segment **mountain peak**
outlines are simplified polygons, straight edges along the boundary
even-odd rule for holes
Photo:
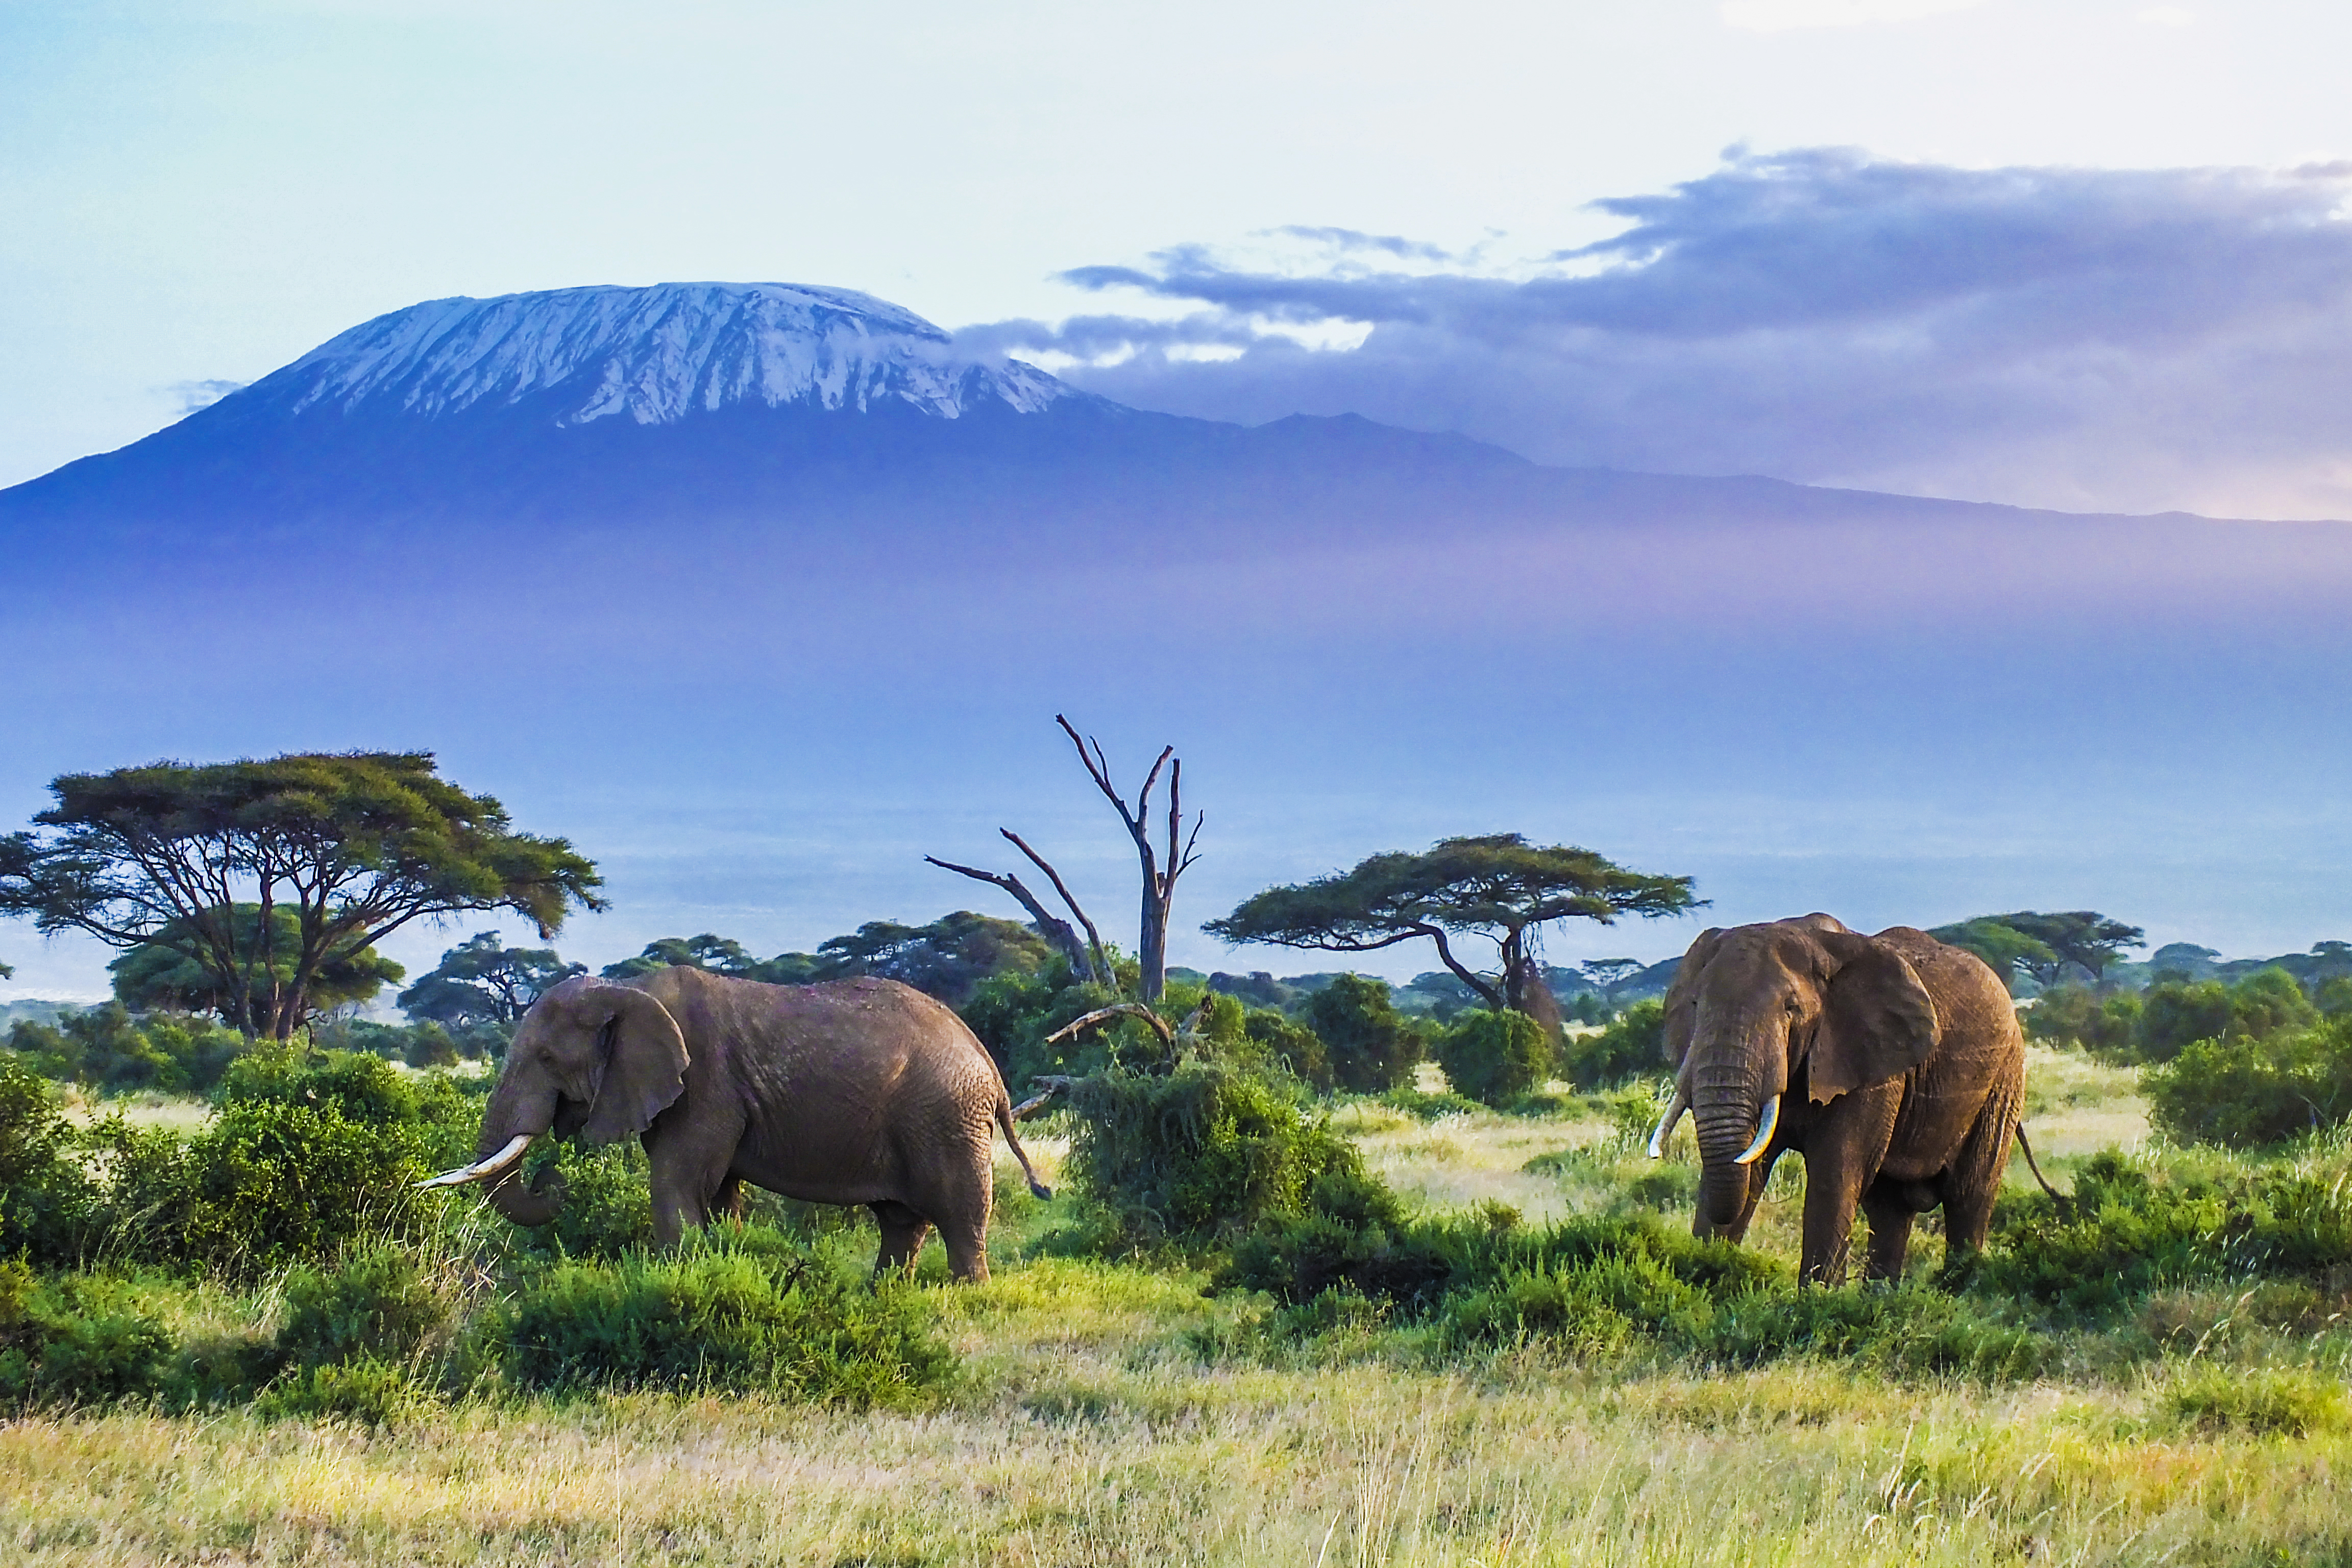
[[[952,418],[989,403],[1032,414],[1076,393],[1050,374],[1017,361],[982,361],[957,353],[948,333],[908,310],[855,290],[777,283],[702,283],[600,286],[427,301],[381,316],[345,331],[228,400],[294,416],[314,411],[394,413],[436,419],[469,410],[525,406],[563,426],[623,416],[639,425],[662,425],[740,403],[864,412],[898,403],[932,416]]]

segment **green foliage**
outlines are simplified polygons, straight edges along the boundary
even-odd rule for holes
[[[814,953],[787,952],[761,962],[736,941],[708,932],[693,938],[663,938],[646,945],[641,954],[604,968],[604,978],[625,980],[664,966],[683,965],[766,983],[803,984],[871,973],[899,981],[961,1010],[986,982],[998,978],[1035,975],[1055,963],[1052,945],[1030,925],[963,910],[918,928],[890,921],[870,921],[852,933],[827,939]]]
[[[315,1008],[311,990],[331,961],[368,949],[378,936],[420,916],[508,909],[530,918],[544,937],[560,927],[570,906],[602,909],[597,871],[564,841],[515,833],[496,799],[468,795],[437,776],[431,753],[302,754],[200,766],[167,763],[54,779],[55,806],[35,819],[51,834],[19,833],[0,840],[0,912],[31,916],[45,933],[75,929],[121,949],[168,940],[205,960],[236,993],[230,1010],[240,1027],[287,1038]],[[284,981],[256,995],[236,942],[239,908],[228,891],[237,882],[260,884],[257,901],[295,907],[298,942]]]
[[[1695,905],[1690,878],[1650,876],[1628,870],[1585,848],[1531,845],[1519,834],[1499,834],[1444,838],[1426,852],[1373,855],[1348,871],[1262,891],[1202,930],[1229,942],[1262,942],[1334,952],[1370,952],[1415,937],[1431,938],[1452,968],[1446,936],[1467,932],[1490,936],[1502,950],[1502,973],[1516,977],[1528,972],[1528,931],[1561,919],[1581,917],[1607,923],[1624,914],[1657,916],[1679,912]]]
[[[2150,985],[2143,994],[2143,1007],[2137,1044],[2136,1059],[2167,1063],[2194,1040],[2218,1038],[2229,1030],[2232,1015],[2231,987],[2218,979],[2197,982],[2162,982]]]
[[[253,1402],[254,1414],[265,1420],[340,1418],[370,1426],[391,1426],[411,1415],[428,1402],[409,1367],[363,1355],[354,1360],[300,1367],[263,1391]]]
[[[1435,1051],[1448,1081],[1455,1090],[1491,1107],[1510,1104],[1549,1078],[1556,1058],[1551,1032],[1521,1012],[1480,1009],[1463,1014],[1439,1036]]]
[[[1166,1076],[1147,1076],[1112,1068],[1075,1083],[1070,1100],[1078,1123],[1068,1167],[1078,1191],[1108,1217],[1112,1238],[1118,1245],[1207,1242],[1244,1233],[1270,1216],[1302,1213],[1309,1188],[1329,1172],[1353,1168],[1353,1149],[1301,1104],[1293,1086],[1223,1063],[1189,1058]]]
[[[958,1012],[996,1061],[1016,1100],[1034,1078],[1044,1075],[1086,1076],[1117,1063],[1142,1064],[1158,1061],[1165,1054],[1158,1040],[1137,1020],[1124,1020],[1048,1045],[1046,1037],[1083,1015],[1122,999],[1119,992],[1076,978],[1058,959],[1033,973],[1012,970],[982,981]]]
[[[72,1152],[78,1140],[55,1105],[48,1086],[9,1055],[0,1053],[0,1257],[25,1257],[47,1267],[64,1266],[83,1254],[94,1223],[99,1198],[95,1185]]]
[[[2326,1279],[2352,1253],[2352,1198],[2337,1179],[2276,1167],[2213,1176],[2185,1170],[2142,1166],[2113,1150],[2089,1158],[2077,1171],[2074,1193],[2062,1210],[2043,1195],[2004,1197],[1976,1279],[1990,1293],[2023,1298],[2075,1316],[2111,1311],[2157,1289],[2265,1278]]]
[[[174,1344],[169,1331],[126,1282],[104,1277],[75,1275],[37,1276],[22,1259],[0,1263],[0,1409],[16,1414],[33,1407],[95,1405],[151,1394],[162,1386]]]
[[[1378,1093],[1409,1084],[1426,1046],[1412,1022],[1396,1011],[1387,984],[1372,977],[1340,973],[1311,997],[1306,1011],[1306,1023],[1323,1045],[1331,1085],[1357,1093]]]
[[[1329,1050],[1322,1037],[1315,1030],[1270,1007],[1248,1010],[1242,1021],[1243,1036],[1254,1048],[1252,1056],[1269,1066],[1292,1074],[1321,1093],[1330,1093],[1339,1084]]]
[[[1615,1089],[1641,1077],[1653,1076],[1664,1070],[1664,1004],[1659,1000],[1636,1002],[1600,1032],[1569,1037],[1560,1056],[1559,1075],[1574,1088],[1583,1091]]]
[[[487,1025],[511,1028],[541,994],[565,978],[586,973],[583,964],[565,963],[552,949],[506,948],[496,931],[483,931],[443,953],[436,967],[398,995],[398,1005],[413,1022],[436,1024],[458,1031]]]
[[[2025,910],[2001,915],[1985,916],[1929,931],[1930,936],[1977,953],[2007,983],[2013,982],[2015,970],[2021,968],[2045,987],[2059,982],[2071,968],[2096,982],[2125,949],[2145,946],[2144,931],[2091,910],[2048,913]]]
[[[2169,1392],[2166,1402],[2174,1416],[2193,1426],[2293,1436],[2343,1431],[2352,1421],[2342,1380],[2304,1368],[2227,1368],[2199,1363],[2184,1374]]]
[[[2352,1018],[2338,1018],[2294,1034],[2229,1037],[2188,1044],[2171,1061],[2145,1068],[2141,1079],[2154,1125],[2172,1139],[2247,1148],[2281,1142],[2352,1116]]]
[[[2086,986],[2059,984],[2045,989],[2031,1006],[2021,1010],[2021,1020],[2027,1037],[2050,1044],[2079,1046],[2108,1060],[2132,1059],[2144,1025],[2145,1005],[2141,996],[2125,992],[2103,995]]]
[[[99,1007],[61,1013],[53,1024],[21,1018],[11,1026],[7,1045],[28,1067],[44,1077],[74,1082],[100,1092],[121,1093],[151,1089],[164,1092],[205,1092],[213,1089],[246,1043],[243,1036],[202,1018],[164,1014],[134,1020],[118,1001]]]
[[[521,1249],[563,1258],[614,1260],[651,1247],[654,1242],[649,1164],[639,1142],[631,1139],[601,1148],[588,1148],[572,1139],[558,1144],[551,1160],[533,1162],[529,1180],[538,1180],[538,1172],[551,1164],[563,1184],[564,1200],[548,1226],[514,1228],[511,1244]]]
[[[663,1258],[633,1257],[611,1265],[564,1263],[525,1286],[510,1307],[500,1336],[507,1377],[527,1388],[562,1389],[598,1386],[770,1393],[780,1397],[856,1408],[900,1404],[950,1379],[954,1355],[936,1333],[932,1310],[919,1291],[904,1285],[872,1286],[801,1247],[750,1233]]]
[[[203,917],[173,919],[109,964],[116,999],[131,1010],[210,1013],[233,1025],[243,995],[268,997],[293,986],[302,953],[301,921],[297,910],[280,903],[270,910],[268,943],[264,944],[261,905],[241,902]],[[385,984],[399,984],[404,967],[366,946],[332,948],[320,957],[307,986],[309,1014],[373,999]],[[226,926],[230,963],[211,939]]]
[[[284,1315],[275,1338],[275,1350],[285,1363],[306,1368],[372,1358],[396,1363],[407,1361],[451,1323],[454,1305],[425,1272],[414,1250],[380,1242],[353,1247],[331,1266],[299,1266],[289,1273],[284,1287]]]

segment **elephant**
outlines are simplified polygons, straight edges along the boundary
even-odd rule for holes
[[[1801,1283],[1842,1283],[1857,1203],[1871,1222],[1866,1278],[1893,1280],[1903,1273],[1914,1215],[1944,1206],[1948,1264],[1956,1268],[1982,1248],[2023,1102],[2023,1038],[2006,987],[1979,958],[1906,926],[1864,936],[1824,913],[1701,933],[1685,955],[1664,1001],[1664,1051],[1676,1076],[1671,1100],[1649,1144],[1654,1159],[1685,1110],[1693,1113],[1703,1169],[1693,1234],[1742,1240],[1779,1156],[1794,1150],[1806,1161]]]
[[[518,1167],[536,1138],[576,1134],[595,1144],[637,1135],[649,1157],[654,1234],[664,1247],[737,1203],[744,1182],[805,1202],[868,1205],[881,1226],[877,1271],[910,1270],[930,1227],[938,1226],[958,1279],[987,1279],[986,1236],[992,1201],[992,1129],[1001,1127],[1034,1194],[1050,1197],[1016,1136],[1008,1093],[991,1056],[955,1014],[933,998],[892,980],[866,977],[801,986],[763,984],[674,965],[619,983],[576,975],[550,987],[523,1016],[484,1115],[476,1162],[421,1184],[449,1187],[481,1182],[498,1212],[520,1225],[547,1225],[560,1210],[562,1178],[551,1170],[526,1187]]]

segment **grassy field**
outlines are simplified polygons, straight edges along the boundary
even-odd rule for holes
[[[618,1394],[432,1404],[383,1429],[227,1414],[182,1418],[136,1411],[20,1419],[0,1429],[0,1544],[24,1563],[788,1563],[1804,1564],[2352,1563],[2352,1442],[2340,1397],[2345,1337],[2326,1301],[2267,1320],[2225,1292],[2151,1301],[2140,1327],[2170,1349],[2126,1358],[2070,1350],[2063,1374],[2025,1384],[1886,1378],[1811,1360],[1728,1373],[1639,1355],[1583,1365],[1538,1341],[1469,1354],[1377,1320],[1297,1342],[1256,1333],[1267,1308],[1250,1296],[1203,1296],[1201,1275],[1040,1252],[1055,1208],[1020,1203],[1001,1217],[988,1286],[929,1284],[966,1370],[949,1393],[909,1409],[855,1415],[745,1399]],[[1340,1117],[1374,1167],[1427,1207],[1504,1203],[1532,1220],[1626,1202],[1687,1216],[1688,1153],[1652,1167],[1620,1121],[1583,1113],[1523,1119],[1484,1112],[1423,1121],[1367,1103]],[[2146,1137],[2130,1074],[2037,1051],[2031,1121],[2045,1167],[2063,1187],[2077,1156]],[[2244,1387],[2290,1362],[2302,1368],[2303,1420],[2214,1419],[2213,1382]],[[1759,1247],[1792,1256],[1801,1169],[1789,1161],[1756,1232]],[[1029,1146],[1051,1162],[1061,1147],[1044,1129]]]

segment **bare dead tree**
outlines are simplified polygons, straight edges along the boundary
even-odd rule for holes
[[[1154,763],[1130,807],[1111,782],[1107,757],[1098,741],[1082,737],[1064,716],[1056,714],[1056,723],[1068,735],[1090,777],[1116,810],[1137,847],[1141,872],[1139,999],[1148,1007],[1157,1004],[1164,989],[1167,933],[1176,884],[1181,876],[1197,858],[1195,847],[1203,818],[1196,814],[1189,837],[1183,836],[1181,797],[1181,759],[1175,759],[1173,745],[1166,746]],[[1165,865],[1154,850],[1150,826],[1151,793],[1164,767],[1169,773]]]
[[[1071,740],[1088,775],[1113,805],[1139,851],[1142,882],[1139,950],[1140,974],[1137,994],[1144,1010],[1155,1006],[1164,991],[1167,934],[1177,880],[1194,861],[1202,816],[1197,813],[1186,836],[1181,797],[1181,764],[1171,745],[1162,749],[1130,806],[1112,783],[1106,754],[1098,741],[1082,737],[1064,716],[1056,714],[1056,723]],[[1084,943],[1072,925],[1057,916],[1015,875],[952,863],[926,855],[927,863],[999,888],[1014,897],[1030,913],[1038,929],[1067,956],[1074,971],[1100,984],[1115,985],[1115,976],[1099,932],[1054,867],[1020,836],[1006,828],[999,833],[1044,874],[1085,933]],[[1168,775],[1165,862],[1151,838],[1151,796],[1164,770]]]
[[[1030,913],[1036,927],[1066,956],[1073,970],[1093,983],[1110,986],[1116,980],[1097,929],[1054,868],[1028,844],[1007,828],[999,831],[1043,871],[1087,934],[1083,943],[1070,923],[1055,915],[1016,876],[961,865],[926,856],[927,863],[1000,888],[1013,896]]]

